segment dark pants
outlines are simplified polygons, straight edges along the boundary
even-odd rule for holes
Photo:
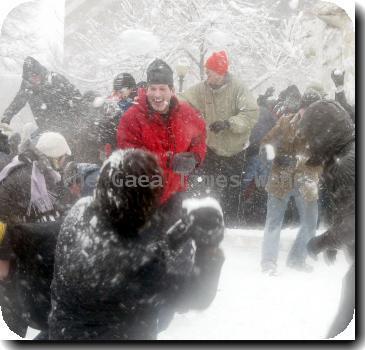
[[[219,201],[222,207],[226,226],[232,227],[238,225],[238,218],[239,202],[241,194],[242,173],[245,159],[245,150],[231,157],[224,157],[218,155],[208,148],[206,157],[203,166],[203,177],[202,181],[207,190],[208,193]]]

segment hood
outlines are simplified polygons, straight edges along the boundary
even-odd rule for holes
[[[48,70],[32,57],[28,56],[25,60],[23,66],[23,72],[22,76],[24,80],[29,80],[32,74],[36,74],[42,76],[43,78],[48,74]]]
[[[321,100],[310,105],[303,114],[298,126],[298,133],[300,137],[306,139],[310,156],[307,165],[318,165],[322,164],[337,154],[349,143],[355,139],[355,127],[348,113],[336,101],[330,100]]]

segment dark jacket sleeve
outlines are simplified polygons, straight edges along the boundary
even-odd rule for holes
[[[11,173],[0,185],[0,220],[8,224],[9,223],[13,222],[15,217],[21,218],[26,214],[30,199],[30,182],[29,167],[23,167],[20,169],[14,170],[14,173]]]
[[[335,100],[341,104],[341,105],[347,112],[350,116],[353,122],[355,122],[355,110],[354,106],[351,106],[347,101],[347,99],[343,90],[339,92],[336,92],[335,95]]]
[[[5,111],[3,115],[8,118],[9,122],[25,105],[28,101],[29,97],[29,93],[27,91],[26,87],[26,83],[23,79],[19,90],[15,97],[9,106]]]

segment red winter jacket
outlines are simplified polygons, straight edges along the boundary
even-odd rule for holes
[[[171,103],[172,107],[170,111],[167,121],[164,121],[160,114],[151,110],[148,106],[146,94],[144,94],[139,97],[137,104],[128,109],[120,121],[117,132],[117,144],[120,149],[133,148],[138,148],[150,151],[158,157],[160,165],[164,173],[164,189],[160,203],[166,202],[173,193],[186,190],[186,181],[182,181],[181,176],[173,171],[169,164],[174,154],[185,152],[193,152],[197,157],[199,165],[203,162],[206,152],[206,131],[205,122],[198,112],[185,102],[179,102],[176,97],[172,98]]]

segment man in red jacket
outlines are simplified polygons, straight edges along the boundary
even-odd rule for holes
[[[200,116],[199,112],[185,102],[179,102],[175,95],[173,84],[173,70],[162,60],[156,59],[149,66],[147,70],[147,89],[139,94],[138,103],[127,110],[120,122],[117,133],[117,146],[122,149],[131,148],[138,148],[148,150],[156,155],[164,174],[164,189],[161,201],[163,205],[175,192],[182,192],[186,190],[186,175],[190,174],[193,170],[203,162],[206,152],[206,129],[204,119]]]

